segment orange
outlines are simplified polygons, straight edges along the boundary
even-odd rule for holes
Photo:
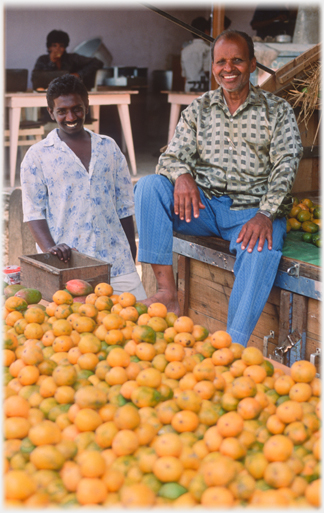
[[[220,446],[223,439],[218,430],[217,426],[210,426],[206,431],[203,438],[205,443],[207,447],[210,452],[218,451]]]
[[[6,321],[6,325],[11,326],[15,326],[16,332],[17,330],[17,326],[19,329],[19,323],[18,325],[19,320],[24,321],[26,322],[22,313],[16,310],[13,310],[7,315],[5,321]]]
[[[4,401],[3,406],[3,411],[5,416],[10,417],[21,417],[28,418],[29,413],[30,409],[30,405],[26,399],[17,395],[12,395],[14,396],[9,397]]]
[[[280,376],[275,380],[274,384],[274,388],[277,393],[281,395],[285,395],[289,394],[289,391],[291,388],[295,383],[295,382],[290,375],[284,374],[286,375]]]
[[[236,499],[243,500],[248,500],[251,498],[256,487],[256,482],[253,477],[248,474],[242,474],[237,475],[235,479],[229,484],[228,488],[233,494]]]
[[[298,401],[287,400],[281,404],[277,407],[276,414],[282,422],[287,424],[291,422],[297,421],[302,419],[303,415],[303,410],[301,405]]]
[[[94,305],[98,297],[95,293],[91,293],[87,295],[85,299],[85,304]]]
[[[141,419],[139,414],[137,408],[130,403],[125,405],[118,408],[115,414],[113,419],[118,429],[134,429],[138,427],[140,423]]]
[[[115,366],[112,368],[106,373],[105,378],[106,383],[111,386],[116,385],[121,385],[127,382],[127,375],[124,367],[119,366]]]
[[[297,383],[292,386],[289,392],[289,398],[294,401],[301,402],[306,402],[311,398],[312,394],[312,389],[309,383],[305,383],[303,382],[301,383]]]
[[[6,500],[21,500],[23,501],[29,498],[32,494],[36,492],[36,484],[32,478],[25,471],[21,470],[11,470],[5,474],[4,479],[4,494]]]
[[[178,361],[173,361],[168,363],[165,369],[164,374],[169,378],[177,380],[182,378],[186,373],[186,371],[185,367],[182,362]]]
[[[288,437],[281,434],[277,434],[279,435],[274,435],[269,438],[265,443],[263,449],[264,454],[269,462],[283,462],[287,460],[292,454],[294,446],[292,442]]]
[[[234,437],[232,436],[237,436],[243,431],[244,423],[243,419],[238,413],[234,411],[229,411],[231,412],[226,413],[219,418],[217,422],[217,427],[219,432],[221,436],[225,437],[229,436]]]
[[[315,378],[316,374],[316,367],[310,362],[305,360],[301,360],[294,363],[291,367],[291,376],[293,380],[297,383],[311,383],[314,378]]]
[[[108,353],[107,358],[107,362],[111,367],[118,366],[124,367],[124,368],[128,366],[130,362],[130,357],[128,353],[122,348],[121,347],[117,347],[115,348],[114,348]]]
[[[262,383],[263,381],[267,376],[266,370],[261,366],[259,365],[250,365],[243,371],[243,376],[247,376],[252,378],[255,383]]]
[[[224,348],[218,349],[213,353],[211,358],[212,358],[213,363],[218,366],[219,365],[226,366],[230,365],[233,361],[234,359],[234,355],[230,348],[226,347]]]
[[[235,359],[237,360],[234,360],[230,367],[230,371],[234,378],[242,376],[244,371],[247,367],[247,365],[244,361],[240,359]]]
[[[133,508],[150,507],[154,505],[156,501],[155,493],[148,486],[143,483],[134,483],[129,485],[121,487],[120,494],[121,505],[125,508]]]
[[[271,434],[279,434],[283,433],[286,425],[284,422],[283,423],[275,413],[268,418],[266,422],[266,426],[268,430]]]
[[[234,505],[234,498],[233,494],[230,490],[223,486],[211,486],[205,490],[202,494],[201,499],[201,506],[208,508],[217,508],[222,507],[229,508]]]
[[[171,422],[172,427],[179,433],[182,433],[188,431],[195,431],[199,424],[199,420],[198,415],[194,412],[190,410],[183,410],[176,413],[175,414],[172,419]]]
[[[202,400],[198,393],[193,390],[183,390],[185,391],[180,391],[175,400],[178,407],[182,410],[190,410],[196,413],[198,413],[201,407],[202,401]]]
[[[154,474],[160,481],[164,483],[169,482],[174,482],[178,481],[184,469],[183,464],[177,457],[171,456],[162,456],[156,460],[153,465],[153,470],[152,468]]]
[[[4,305],[8,312],[17,311],[23,312],[26,311],[26,310],[28,306],[27,302],[22,298],[17,296],[12,296],[5,300],[5,301]]]
[[[156,332],[164,332],[168,327],[166,320],[162,317],[156,316],[150,316],[150,318],[146,325],[150,327]]]
[[[54,315],[57,319],[67,319],[71,314],[72,316],[73,312],[70,306],[71,305],[64,304],[60,304],[62,305],[58,305],[55,310]]]
[[[40,373],[38,369],[38,368],[33,365],[25,365],[19,372],[18,377],[17,377],[20,384],[24,386],[28,385],[32,385],[36,383],[39,377]]]
[[[111,296],[113,293],[113,288],[110,284],[106,283],[103,282],[96,285],[94,289],[94,293],[99,297],[100,296]]]
[[[4,420],[3,425],[4,437],[7,439],[21,439],[25,438],[28,434],[30,428],[30,424],[29,420],[23,417],[9,417]]]
[[[136,382],[137,382],[139,386],[149,386],[154,388],[158,388],[161,384],[162,378],[161,372],[158,370],[154,368],[148,368],[139,372],[139,373],[136,378]]]
[[[24,316],[25,320],[29,323],[33,323],[33,322],[41,324],[44,322],[45,318],[45,313],[41,308],[35,307],[30,307],[24,312]]]
[[[78,411],[74,419],[74,423],[78,429],[82,432],[87,431],[94,431],[102,424],[102,420],[98,412],[92,409],[88,408],[83,408]]]
[[[193,370],[193,373],[197,381],[206,380],[208,380],[213,381],[215,377],[215,368],[213,363],[211,359],[209,359],[205,358],[201,363],[196,364],[196,365]]]
[[[119,313],[119,316],[126,321],[131,321],[136,322],[139,316],[139,315],[135,307],[131,306],[127,306],[127,307],[121,309]]]
[[[149,317],[156,317],[154,316],[165,318],[168,312],[166,307],[164,304],[157,302],[155,303],[150,304],[148,307],[147,313],[151,316]]]
[[[185,356],[185,352],[183,346],[180,344],[173,343],[169,343],[166,348],[165,351],[165,357],[168,362],[177,361],[181,361],[183,360]]]
[[[206,400],[210,399],[214,396],[215,392],[215,387],[214,382],[213,382],[209,380],[201,380],[194,384],[193,390],[199,395],[201,399]]]
[[[293,480],[295,476],[293,470],[289,467],[287,463],[283,461],[274,461],[269,463],[265,470],[264,475],[264,479],[267,484],[274,488],[289,487]]]
[[[313,481],[307,486],[307,487],[305,491],[305,496],[307,500],[311,505],[315,507],[321,507],[322,483],[321,479],[317,479]]]
[[[95,301],[94,305],[96,309],[100,312],[100,311],[104,311],[108,314],[110,311],[114,303],[113,302],[111,298],[107,296],[99,296]]]
[[[261,452],[255,452],[247,455],[244,461],[245,467],[254,479],[262,479],[264,475],[265,470],[269,463],[265,455]]]
[[[32,444],[36,446],[44,445],[49,444],[54,444],[52,445],[58,444],[61,440],[61,431],[59,427],[53,422],[49,420],[43,420],[43,421],[30,428],[28,436]]]
[[[263,354],[262,353],[258,348],[251,346],[249,346],[244,349],[241,356],[242,360],[248,365],[260,365],[264,360]]]
[[[211,335],[211,342],[212,346],[216,349],[226,348],[230,347],[231,343],[232,343],[232,339],[231,337],[226,331],[218,330]]]
[[[82,333],[93,332],[97,326],[95,320],[89,317],[80,315],[80,316],[74,319],[72,323],[73,330],[77,331],[78,333]]]
[[[64,457],[55,446],[49,445],[42,445],[35,448],[30,454],[30,461],[34,464],[37,469],[42,470],[60,470],[64,463]]]
[[[233,459],[227,456],[223,455],[219,455],[216,459],[209,461],[202,466],[201,471],[203,475],[206,485],[209,487],[218,486],[216,485],[225,486],[229,484],[234,478],[237,472],[236,468],[236,464]]]
[[[11,350],[7,349],[3,349],[3,364],[5,367],[9,367],[16,359],[15,353]]]
[[[183,447],[182,441],[178,434],[174,433],[165,433],[160,435],[152,445],[156,453],[159,457],[166,456],[170,456],[179,457],[182,451]]]
[[[237,408],[237,411],[241,416],[244,420],[248,420],[253,419],[258,417],[261,412],[262,408],[260,404],[255,398],[251,397],[246,397],[239,401]]]
[[[102,504],[107,497],[108,492],[105,483],[99,478],[89,478],[83,477],[79,482],[77,486],[76,495],[77,500],[79,504],[84,505],[89,505]]]
[[[100,477],[104,474],[106,466],[105,461],[103,457],[99,451],[86,449],[79,454],[77,458],[77,463],[79,464],[80,470],[82,477],[95,478]]]
[[[73,299],[72,295],[68,292],[63,290],[59,290],[55,292],[52,298],[53,302],[54,302],[58,305],[65,304],[69,305],[73,304]]]
[[[151,316],[146,312],[144,313],[139,315],[137,322],[138,327],[139,326],[143,326],[147,325],[147,324],[151,318]]]
[[[179,333],[181,332],[192,333],[194,327],[194,323],[190,317],[186,316],[180,316],[174,321],[173,328]]]
[[[129,307],[130,306],[134,306],[136,302],[136,296],[131,293],[127,292],[123,292],[123,293],[119,295],[118,301],[123,308]]]
[[[252,378],[244,375],[234,379],[232,383],[232,387],[231,391],[234,397],[238,399],[242,399],[246,397],[254,397],[257,392],[256,384]]]
[[[66,489],[70,492],[76,492],[78,484],[82,477],[79,466],[76,462],[72,461],[66,461],[63,466],[60,472],[60,476]]]
[[[246,449],[240,441],[235,437],[225,437],[221,443],[219,450],[220,453],[231,458],[235,460],[239,460],[243,458],[246,454]]]
[[[117,456],[125,456],[133,454],[139,446],[139,442],[137,436],[135,432],[129,429],[121,429],[115,436],[112,442],[112,448]]]
[[[70,322],[66,319],[57,319],[52,325],[52,330],[55,337],[65,335],[70,335],[72,331],[72,327]]]

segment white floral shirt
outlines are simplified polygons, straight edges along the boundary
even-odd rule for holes
[[[112,277],[130,273],[136,270],[127,238],[119,219],[134,215],[134,194],[130,175],[125,158],[115,141],[108,136],[96,134],[87,130],[91,136],[91,158],[88,172],[74,152],[58,137],[58,129],[55,129],[43,140],[30,147],[21,165],[21,176],[24,222],[46,219],[55,244],[63,243],[85,254],[112,264],[111,273]]]

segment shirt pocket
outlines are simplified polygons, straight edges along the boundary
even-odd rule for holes
[[[245,167],[245,173],[249,176],[253,176],[258,177],[263,176],[267,176],[269,171],[270,159],[270,142],[250,141],[246,139],[242,143],[241,158],[242,156],[242,166]]]

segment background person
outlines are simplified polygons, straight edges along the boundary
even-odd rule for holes
[[[290,211],[292,203],[291,191],[302,154],[302,147],[296,119],[292,108],[285,100],[253,86],[248,79],[257,66],[252,39],[245,33],[227,29],[216,38],[213,47],[213,74],[220,87],[197,98],[183,111],[174,135],[165,152],[160,157],[155,174],[140,178],[135,187],[135,209],[139,240],[138,261],[151,263],[157,282],[157,293],[145,301],[146,305],[158,301],[164,303],[169,311],[180,312],[172,267],[172,253],[173,231],[196,236],[218,236],[230,242],[230,251],[236,255],[234,270],[235,279],[228,306],[227,330],[233,341],[246,346],[268,298],[276,276],[286,235],[286,213]]]
[[[108,136],[96,134],[84,128],[84,121],[89,106],[88,93],[83,83],[75,76],[67,74],[52,81],[47,90],[48,111],[52,120],[56,121],[58,127],[51,131],[46,138],[29,148],[21,165],[21,181],[24,222],[27,222],[37,244],[37,251],[50,253],[67,263],[71,256],[71,247],[85,254],[112,264],[110,281],[116,295],[126,291],[134,294],[138,300],[145,299],[146,295],[135,266],[136,249],[133,218],[134,210],[134,198],[132,182],[125,158],[115,141]]]
[[[87,57],[74,53],[67,53],[66,50],[70,41],[69,36],[66,32],[59,30],[52,30],[47,36],[46,44],[48,53],[38,57],[33,70],[31,79],[34,87],[33,75],[34,71],[48,71],[63,70],[81,79],[89,91],[94,86],[96,71],[103,67],[103,62],[95,57]]]

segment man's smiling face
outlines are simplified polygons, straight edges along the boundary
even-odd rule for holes
[[[47,108],[52,119],[56,121],[60,130],[70,136],[77,134],[83,129],[85,118],[88,111],[88,107],[84,103],[80,95],[72,93],[68,95],[60,96],[54,99],[54,109]]]
[[[248,92],[250,75],[256,68],[256,61],[255,57],[250,61],[248,46],[246,41],[239,35],[231,39],[223,37],[215,44],[214,51],[214,59],[212,69],[215,80],[222,88],[224,90],[230,93],[233,92],[241,92],[246,89]]]

